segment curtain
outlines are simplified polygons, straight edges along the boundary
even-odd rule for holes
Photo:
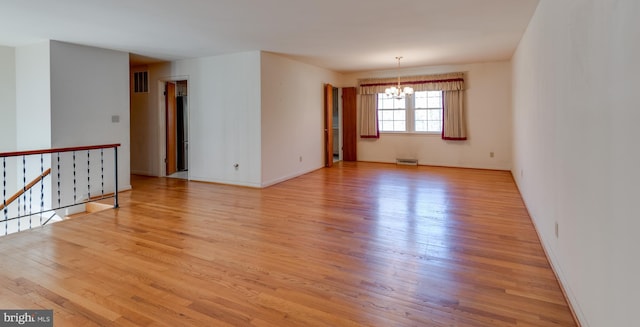
[[[405,77],[401,78],[401,86],[410,86],[416,91],[435,91],[440,90],[444,91],[455,90],[464,90],[464,73],[450,73],[448,74],[413,76]],[[373,79],[364,79],[359,81],[359,94],[371,94],[384,93],[386,88],[397,85],[397,78],[377,78]]]
[[[463,102],[463,91],[453,90],[455,91],[443,91],[444,98],[443,99],[443,116],[442,139],[447,140],[467,140],[466,129],[465,116]]]
[[[379,138],[378,120],[377,113],[377,94],[362,94],[361,97],[361,123],[360,134],[361,138]]]
[[[416,91],[443,91],[444,100],[443,103],[443,118],[442,139],[447,140],[467,140],[466,125],[463,100],[465,87],[464,80],[464,73],[460,72],[444,74],[401,77],[401,86],[410,86]],[[358,90],[361,97],[362,122],[361,129],[361,137],[379,138],[377,122],[376,94],[385,92],[385,89],[391,86],[397,85],[397,78],[375,78],[373,79],[365,79],[359,80],[359,86]],[[368,97],[373,97],[372,100],[364,100]],[[373,128],[375,128],[375,133],[373,133]]]

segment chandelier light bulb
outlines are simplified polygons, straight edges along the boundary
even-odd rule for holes
[[[403,88],[401,87],[400,82],[400,77],[399,73],[400,67],[400,60],[404,57],[400,56],[398,57],[396,57],[396,58],[398,62],[398,68],[397,87],[395,86],[388,88],[385,90],[385,94],[389,97],[393,97],[397,99],[401,99],[405,97],[405,95],[408,95],[413,94],[414,91],[413,88],[407,86]]]

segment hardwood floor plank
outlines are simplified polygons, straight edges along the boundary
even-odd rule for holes
[[[120,195],[120,209],[101,211],[38,229],[0,238],[0,307],[54,309],[56,325],[73,326],[494,326],[571,326],[575,324],[522,201],[509,172],[435,167],[406,167],[384,164],[352,162],[339,164],[263,189],[257,189],[170,179],[132,176],[133,190]]]

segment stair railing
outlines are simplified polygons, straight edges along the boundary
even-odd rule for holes
[[[2,201],[0,205],[0,235],[5,235],[45,225],[52,221],[58,221],[63,216],[84,211],[84,204],[110,198],[114,199],[113,208],[118,208],[118,148],[120,144],[101,145],[61,148],[0,153],[0,168],[2,172]],[[39,190],[39,199],[34,200],[34,189],[39,185]],[[113,160],[113,166],[105,165],[105,159],[109,160],[110,156]],[[105,175],[113,175],[113,179],[105,178]],[[105,152],[113,148],[113,153]],[[14,188],[17,192],[10,192]],[[86,151],[86,160],[83,159]]]
[[[43,173],[17,192],[12,196],[10,197],[0,205],[0,210],[4,210],[4,208],[8,206],[16,200],[27,191],[29,190],[39,182],[41,181],[47,176],[51,173],[51,168],[46,169]]]

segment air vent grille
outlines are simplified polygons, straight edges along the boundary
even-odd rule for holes
[[[134,72],[134,93],[148,93],[148,74],[147,70],[142,72]]]
[[[396,160],[396,164],[399,165],[404,165],[417,166],[418,164],[418,160],[416,159],[411,159],[397,158]]]

